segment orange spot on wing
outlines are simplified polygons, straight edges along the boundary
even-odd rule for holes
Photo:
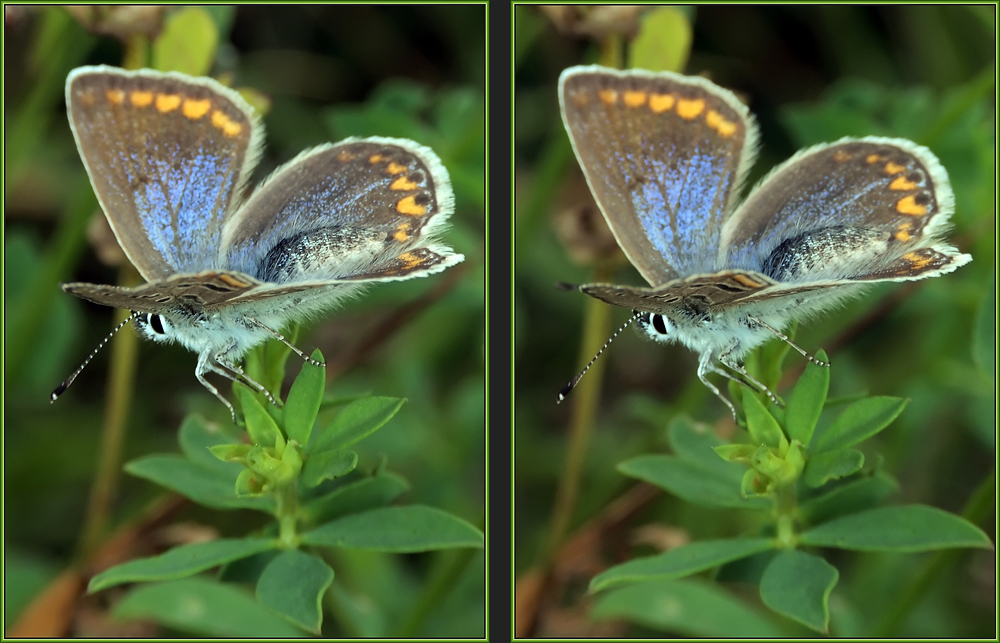
[[[901,191],[906,191],[914,189],[918,186],[916,183],[908,181],[905,177],[900,176],[893,180],[889,187],[890,190]]]
[[[223,131],[224,135],[228,137],[232,137],[237,135],[241,132],[242,128],[241,124],[232,120],[223,112],[219,110],[215,110],[212,115],[212,125]]]
[[[211,101],[208,99],[197,100],[191,99],[187,99],[183,101],[182,112],[185,117],[192,120],[196,120],[202,118],[211,109]]]
[[[357,156],[345,150],[338,153],[337,159],[343,162],[351,161]]]
[[[379,154],[374,154],[369,157],[369,162],[372,164],[376,164],[384,160],[383,156]]]
[[[884,169],[885,173],[890,175],[897,174],[904,172],[906,168],[904,166],[896,164],[890,161],[885,165]]]
[[[881,160],[883,158],[877,154],[869,154],[866,158],[866,162],[869,164],[873,164]]]
[[[614,105],[617,100],[618,93],[616,90],[608,89],[602,89],[604,90],[599,90],[598,94],[601,101],[607,105]]]
[[[407,167],[394,162],[390,162],[386,169],[388,173],[393,175],[402,173],[407,171]]]
[[[920,216],[927,213],[927,207],[916,203],[913,195],[910,195],[899,200],[896,204],[896,209],[898,213],[914,216]]]
[[[419,187],[417,183],[410,181],[405,177],[398,177],[390,186],[390,190],[405,191],[415,189]]]
[[[709,110],[706,115],[706,123],[714,130],[718,132],[720,136],[725,137],[730,136],[736,132],[737,127],[736,123],[727,120],[718,112],[714,110]]]
[[[904,255],[901,258],[911,263],[910,269],[914,270],[920,270],[932,262],[932,257],[923,256],[915,252],[911,252]]]
[[[424,260],[418,255],[412,252],[408,252],[398,256],[400,257],[397,258],[405,264],[403,268],[405,270],[411,269],[420,264]]]
[[[685,120],[690,120],[695,118],[705,109],[705,100],[700,99],[678,99],[676,110],[678,115]]]
[[[404,222],[397,227],[392,236],[396,241],[400,242],[404,242],[410,239],[410,235],[409,232],[411,227],[408,222]]]
[[[148,91],[132,91],[130,95],[130,101],[133,106],[138,107],[145,107],[149,105],[153,102],[153,93]]]
[[[419,216],[427,213],[427,208],[416,203],[415,196],[411,195],[400,200],[396,205],[396,210],[402,214],[413,216]]]
[[[125,91],[118,89],[108,89],[105,94],[107,99],[110,103],[116,105],[120,105],[123,103],[125,96]]]
[[[180,106],[181,98],[178,94],[157,94],[155,101],[155,106],[158,111],[162,113],[167,113],[176,109]]]
[[[670,109],[674,106],[676,99],[674,95],[670,94],[660,94],[654,93],[649,95],[649,108],[655,113],[661,113]]]
[[[635,108],[644,105],[647,99],[647,95],[646,92],[638,91],[626,91],[623,95],[623,101],[626,106]]]
[[[851,155],[846,152],[842,150],[838,150],[833,157],[835,161],[841,162],[845,162],[851,159]]]

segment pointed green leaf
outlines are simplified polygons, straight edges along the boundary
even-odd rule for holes
[[[322,401],[325,388],[325,368],[316,366],[309,362],[305,361],[299,374],[291,386],[284,409],[284,426],[288,439],[297,441],[300,445],[307,445]],[[315,349],[310,357],[319,362],[324,362],[323,356],[319,349]]]
[[[705,506],[762,509],[770,506],[766,501],[759,499],[745,499],[740,496],[739,482],[720,477],[711,472],[676,457],[661,455],[644,455],[620,463],[617,468],[624,475],[643,480],[660,487],[691,503]]]
[[[933,507],[921,505],[908,505],[878,508],[837,518],[813,528],[800,535],[800,543],[804,545],[833,547],[859,551],[917,552],[956,548],[993,548],[993,544],[985,533],[973,524],[960,517]]]
[[[777,422],[755,395],[745,394],[742,399],[747,421],[747,429],[750,434],[752,442],[755,446],[764,445],[784,450],[788,446],[788,442]]]
[[[234,491],[236,481],[240,471],[246,471],[241,467],[235,472],[225,472],[218,469],[200,466],[180,456],[172,455],[152,455],[133,460],[125,465],[125,470],[130,474],[149,480],[189,498],[199,504],[218,509],[251,509],[273,513],[275,508],[273,498],[238,498]]]
[[[788,400],[785,415],[785,424],[790,439],[797,439],[805,445],[809,446],[817,422],[823,409],[829,389],[830,366],[820,366],[810,361],[795,386]],[[826,362],[829,358],[822,349],[815,354],[818,360]]]
[[[325,480],[337,478],[350,472],[357,466],[358,456],[356,452],[349,450],[332,450],[315,452],[309,455],[302,472],[302,483],[309,488],[315,487]]]
[[[275,557],[266,567],[261,575],[256,587],[256,595],[259,602],[297,626],[319,635],[322,622],[321,600],[334,579],[334,572],[324,561],[313,555],[297,550],[288,550]]]
[[[236,538],[218,540],[179,546],[157,556],[133,560],[113,567],[93,577],[88,585],[88,594],[116,585],[129,582],[171,580],[188,576],[277,547],[277,541],[272,539],[248,538],[244,539]]]
[[[349,515],[323,525],[302,535],[301,540],[303,544],[375,551],[405,553],[464,547],[481,548],[483,544],[483,534],[470,523],[439,509],[418,505],[381,508]]]
[[[882,472],[877,472],[870,477],[866,477],[840,485],[822,495],[804,502],[798,508],[806,524],[817,524],[845,514],[857,512],[877,506],[899,487],[898,483],[890,476]]]
[[[731,479],[737,484],[746,469],[742,466],[736,466],[712,453],[714,448],[726,446],[721,438],[716,435],[708,425],[693,422],[690,418],[683,416],[677,416],[670,424],[668,428],[668,440],[675,454],[680,458],[714,473],[723,478]]]
[[[699,541],[675,548],[659,555],[634,559],[610,568],[599,574],[591,580],[589,591],[595,592],[630,583],[657,580],[678,579],[774,548],[773,539],[759,538],[742,538]]]
[[[853,446],[876,434],[885,428],[898,417],[908,403],[907,399],[893,397],[875,396],[860,400],[852,404],[828,427],[814,438],[811,453],[819,453]]]
[[[151,620],[174,629],[200,636],[235,638],[275,638],[302,637],[304,632],[288,623],[280,617],[263,608],[251,593],[239,586],[219,583],[201,578],[193,578],[138,586],[114,606],[112,613],[116,618]]]
[[[715,638],[779,638],[787,635],[761,614],[716,585],[693,579],[642,582],[641,583],[613,590],[596,598],[591,613],[592,618],[602,620],[623,619],[652,629],[686,637]]]
[[[795,550],[779,552],[766,568],[760,583],[760,594],[763,601],[769,608],[816,631],[827,634],[829,625],[829,597],[839,578],[839,571],[820,557]]]
[[[303,505],[302,510],[305,519],[314,524],[323,521],[327,521],[341,516],[387,505],[408,490],[411,486],[404,478],[392,473],[383,474],[344,485],[319,498],[310,501]]]
[[[252,444],[264,447],[273,447],[280,442],[283,443],[283,439],[275,421],[259,402],[253,392],[243,385],[235,387],[245,419],[246,429],[250,437]]]
[[[211,455],[221,461],[226,462],[244,462],[250,451],[255,448],[248,444],[220,444],[208,448]]]
[[[324,451],[349,447],[382,427],[399,411],[405,399],[385,397],[370,397],[358,400],[349,404],[337,414],[332,423],[320,433],[311,448],[312,451]]]
[[[206,421],[203,417],[196,415],[189,415],[183,420],[179,433],[178,439],[182,453],[191,461],[205,466],[226,468],[232,465],[221,464],[217,458],[210,453],[209,448],[216,445],[238,443],[240,439],[240,432],[228,421],[224,424]]]
[[[810,488],[818,488],[830,481],[847,477],[861,470],[865,461],[863,453],[855,449],[840,449],[817,454],[810,457],[807,463],[804,474],[804,481]]]

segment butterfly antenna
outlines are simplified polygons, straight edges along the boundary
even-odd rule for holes
[[[127,324],[135,319],[144,313],[133,311],[129,316],[109,333],[73,373],[57,387],[53,391],[50,396],[50,403],[54,403],[68,388],[96,355],[108,342],[113,336]]]
[[[283,335],[264,324],[259,320],[250,315],[249,319],[274,337],[274,338],[283,343],[299,356],[299,357],[317,367],[325,368],[326,364],[322,362],[318,361],[302,352],[302,351],[288,341]]]
[[[633,316],[630,318],[616,331],[610,337],[596,354],[577,376],[561,389],[558,395],[557,404],[562,402],[577,385],[582,378],[610,344],[614,339],[632,323],[645,313],[639,312],[635,312]]]

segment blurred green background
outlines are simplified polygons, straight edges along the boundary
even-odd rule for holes
[[[587,617],[586,581],[604,566],[660,550],[640,527],[702,539],[740,534],[740,515],[694,508],[661,493],[622,518],[614,512],[636,487],[614,469],[616,464],[636,454],[666,450],[665,429],[670,418],[683,412],[727,435],[734,431],[728,411],[695,377],[696,356],[680,346],[655,344],[627,331],[606,351],[593,429],[580,462],[580,487],[562,543],[590,520],[625,520],[593,542],[551,552],[556,487],[565,473],[574,398],[557,407],[556,394],[597,350],[592,346],[580,351],[587,296],[555,289],[556,282],[587,283],[601,270],[607,282],[646,285],[617,249],[587,189],[560,120],[556,89],[558,75],[568,66],[616,59],[639,39],[674,48],[690,37],[681,72],[705,75],[744,98],[760,124],[763,145],[747,186],[800,148],[846,136],[880,135],[909,138],[932,149],[949,172],[957,201],[949,239],[975,260],[951,275],[912,284],[883,284],[847,305],[799,326],[796,342],[811,353],[824,347],[833,361],[830,398],[865,393],[908,397],[912,402],[900,418],[878,437],[867,461],[879,462],[902,483],[893,503],[922,502],[957,513],[995,465],[995,210],[995,7],[907,6],[708,6],[678,9],[684,24],[654,21],[652,7],[518,7],[515,11],[514,147],[515,159],[515,572],[526,589],[531,575],[556,559],[556,579],[539,602],[533,633],[540,636],[662,635],[634,627],[593,623]],[[900,636],[992,637],[995,623],[995,559],[992,552],[963,552],[895,633]],[[835,635],[866,636],[888,603],[927,557],[843,554],[834,560],[842,575],[833,597]],[[782,395],[805,366],[794,350],[786,359]],[[625,309],[611,309],[602,341],[628,317]],[[981,526],[995,536],[993,515]],[[576,575],[565,570],[571,557]]]
[[[437,506],[481,526],[485,509],[484,327],[485,113],[485,6],[332,6],[206,7],[197,28],[183,27],[174,49],[206,60],[208,74],[249,93],[265,107],[266,152],[252,178],[254,184],[307,147],[352,136],[405,136],[433,148],[451,174],[457,206],[444,240],[467,257],[462,265],[430,278],[377,287],[299,333],[301,349],[321,348],[331,366],[328,390],[339,396],[369,394],[404,397],[410,400],[392,422],[360,445],[360,467],[369,470],[383,462],[413,484],[403,501]],[[124,65],[124,60],[168,60],[157,46],[144,50],[142,33],[153,37],[177,15],[177,8],[79,7],[72,16],[60,7],[5,7],[6,173],[5,210],[5,519],[7,627],[36,592],[70,561],[77,545],[100,444],[110,349],[101,352],[57,404],[49,406],[48,395],[111,330],[113,311],[75,299],[57,288],[62,281],[118,282],[118,269],[100,262],[88,238],[99,234],[101,220],[67,123],[63,95],[66,73],[80,64]],[[182,418],[191,411],[228,423],[228,412],[194,378],[195,356],[179,346],[141,345],[123,461],[152,452],[177,452],[176,432]],[[439,560],[433,556],[365,556],[335,563],[338,583],[366,605],[365,632],[376,637],[402,618],[419,596]],[[420,630],[423,635],[472,637],[484,635],[485,557],[479,552]],[[241,535],[260,524],[260,515],[213,512],[189,505],[176,520],[208,525],[224,535]],[[134,517],[162,490],[123,474],[111,526]],[[289,363],[289,381],[301,368],[294,358]],[[329,635],[338,635],[336,621],[328,618]],[[232,398],[228,384],[219,389]]]

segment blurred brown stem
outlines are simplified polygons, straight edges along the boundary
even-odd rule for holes
[[[604,361],[597,360],[571,394],[571,412],[569,440],[566,462],[557,490],[549,535],[543,555],[542,567],[546,568],[565,537],[575,510],[584,464],[600,398]],[[581,368],[588,363],[606,341],[609,335],[610,307],[601,301],[587,297],[585,309],[584,328],[581,340],[579,364]],[[599,282],[609,281],[611,269],[600,264],[595,272],[595,280]]]
[[[138,336],[133,332],[124,332],[118,334],[111,346],[111,360],[108,381],[108,394],[105,412],[105,419],[97,471],[90,493],[88,508],[79,548],[81,559],[88,559],[99,544],[106,532],[117,487],[127,423],[134,387],[138,350]],[[140,277],[133,267],[127,264],[121,269],[119,283],[123,286],[136,286],[140,281]],[[126,310],[117,310],[114,325],[121,323],[130,313]]]

